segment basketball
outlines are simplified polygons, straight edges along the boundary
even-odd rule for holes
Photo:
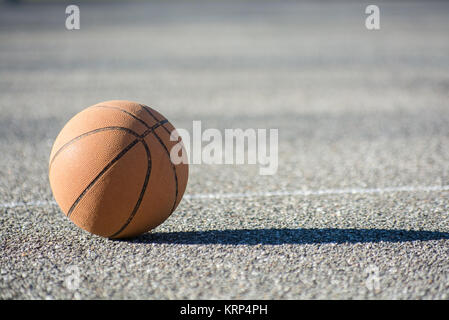
[[[183,196],[188,181],[188,167],[187,160],[175,165],[170,159],[170,150],[176,144],[180,144],[183,151],[182,140],[170,141],[170,135],[175,128],[166,118],[152,108],[135,102],[114,100],[100,103],[92,106],[75,115],[63,128],[54,142],[49,159],[49,179],[54,198],[67,217],[81,228],[99,236],[110,238],[127,238],[137,236],[154,228],[166,220],[177,207]]]

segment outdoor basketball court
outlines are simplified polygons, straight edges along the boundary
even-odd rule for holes
[[[0,6],[0,299],[111,299],[449,299],[449,26],[447,2],[380,2],[381,30],[371,32],[365,28],[365,4],[353,1],[333,3],[248,1],[204,2],[80,3],[81,30],[65,30],[65,5],[58,2]],[[113,241],[88,234],[69,221],[55,203],[48,183],[48,161],[54,138],[71,117],[88,106],[111,99],[127,99],[147,104],[164,114],[177,128],[191,129],[194,120],[200,120],[203,129],[252,128],[279,129],[278,169],[276,175],[259,175],[258,165],[191,165],[188,186],[181,204],[168,220],[152,232],[131,240]]]

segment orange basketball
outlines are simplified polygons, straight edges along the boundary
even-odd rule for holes
[[[51,152],[49,166],[49,180],[54,197],[62,210],[76,225],[92,233],[109,238],[123,238],[136,236],[154,228],[166,220],[179,204],[185,190],[188,178],[188,163],[173,164],[170,157],[171,148],[182,141],[170,141],[170,135],[174,128],[167,119],[152,108],[130,101],[106,101],[87,108],[76,115],[67,123],[56,138]]]

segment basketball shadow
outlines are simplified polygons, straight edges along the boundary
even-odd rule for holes
[[[328,228],[326,229],[249,229],[194,231],[190,232],[165,232],[147,233],[136,238],[128,240],[135,243],[162,244],[211,244],[234,245],[255,245],[259,244],[268,245],[296,244],[351,243],[405,242],[419,240],[434,240],[449,239],[449,233],[445,232],[431,231],[395,230],[379,229],[338,229]]]

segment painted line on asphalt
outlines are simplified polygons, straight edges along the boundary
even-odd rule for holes
[[[379,188],[353,188],[333,189],[311,190],[294,190],[286,191],[264,192],[231,193],[216,193],[194,194],[189,194],[182,197],[186,200],[202,200],[225,199],[237,199],[254,198],[275,197],[298,196],[304,197],[311,196],[331,195],[360,194],[379,194],[386,193],[409,192],[434,192],[449,191],[449,185],[444,186],[403,186]],[[22,202],[23,201],[14,202],[0,203],[0,208],[33,207],[42,207],[56,205],[56,201],[50,200],[47,201],[41,200],[34,201]]]

